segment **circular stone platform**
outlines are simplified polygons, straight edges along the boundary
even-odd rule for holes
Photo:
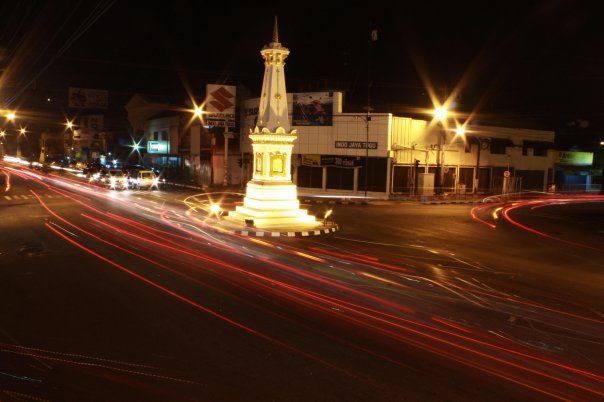
[[[335,222],[329,221],[325,224],[321,224],[313,227],[306,227],[298,225],[290,227],[259,228],[255,227],[249,227],[242,223],[227,219],[225,215],[234,210],[237,203],[244,194],[233,192],[218,192],[214,193],[207,193],[194,195],[186,198],[184,202],[189,208],[189,212],[200,213],[204,215],[196,217],[199,223],[203,223],[204,228],[217,232],[225,234],[232,234],[241,236],[273,238],[278,237],[303,237],[316,236],[334,233],[339,230],[339,226]],[[220,213],[212,212],[212,205],[220,205]]]

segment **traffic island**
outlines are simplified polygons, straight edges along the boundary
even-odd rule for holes
[[[194,195],[186,198],[184,202],[189,208],[187,214],[206,229],[225,234],[232,234],[241,236],[273,238],[278,237],[306,237],[324,235],[334,233],[339,230],[339,226],[334,222],[331,210],[326,211],[324,215],[318,220],[313,217],[313,221],[303,222],[296,220],[291,221],[284,218],[280,223],[275,223],[275,220],[269,220],[273,224],[268,227],[262,227],[263,220],[259,225],[251,216],[241,220],[236,211],[241,205],[244,194],[231,192],[218,192]],[[231,214],[235,214],[238,218],[234,220]]]

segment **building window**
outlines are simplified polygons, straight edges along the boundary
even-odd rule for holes
[[[387,160],[386,158],[370,158],[367,160],[363,159],[363,166],[360,168],[358,178],[358,190],[361,191],[386,192],[386,186]]]
[[[255,172],[258,173],[262,173],[263,166],[263,157],[262,153],[256,153],[255,164]]]
[[[543,148],[539,147],[540,148],[534,148],[533,153],[534,156],[540,156],[542,157],[547,156],[547,148]]]
[[[522,155],[527,156],[528,154],[528,149],[527,147],[523,147],[522,151]]]
[[[354,169],[337,167],[327,167],[327,173],[326,188],[329,189],[354,190]]]
[[[284,154],[279,153],[275,154],[270,154],[270,164],[271,168],[270,173],[271,176],[285,176],[286,171],[285,173],[286,155]]]
[[[168,140],[168,136],[167,131],[161,131],[159,135],[159,139],[160,141],[164,141]]]
[[[153,131],[152,139],[153,141],[157,141],[158,139],[158,133],[156,130],[154,133]]]
[[[490,148],[490,153],[493,154],[506,154],[506,146],[507,146],[509,142],[508,140],[493,138],[491,141]]]
[[[323,167],[306,166],[302,165],[297,167],[297,184],[299,187],[312,188],[322,188],[322,183]]]

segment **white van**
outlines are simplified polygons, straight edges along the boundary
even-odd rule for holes
[[[140,170],[130,177],[130,186],[137,189],[158,187],[159,182],[158,178],[152,170]]]

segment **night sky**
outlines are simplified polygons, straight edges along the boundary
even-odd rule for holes
[[[475,123],[564,130],[574,127],[597,134],[604,128],[604,32],[601,9],[596,3],[562,0],[539,1],[421,2],[398,4],[391,2],[276,2],[272,3],[199,1],[94,3],[24,2],[5,3],[0,10],[4,69],[2,98],[6,104],[30,108],[46,107],[49,114],[65,109],[68,85],[110,90],[110,114],[123,118],[123,104],[136,92],[167,97],[175,103],[184,103],[187,85],[196,98],[202,99],[205,83],[218,82],[243,85],[249,90],[248,96],[257,96],[263,76],[259,48],[270,41],[274,14],[279,16],[281,42],[291,50],[286,72],[289,91],[320,90],[341,90],[345,92],[345,111],[362,111],[367,102],[368,59],[373,83],[370,102],[377,111],[406,115],[417,109],[431,106],[425,85],[430,84],[440,98],[450,93],[466,75],[454,108],[461,112],[476,111]],[[379,38],[367,51],[370,29],[377,29]],[[50,106],[43,103],[49,95],[54,99]]]

